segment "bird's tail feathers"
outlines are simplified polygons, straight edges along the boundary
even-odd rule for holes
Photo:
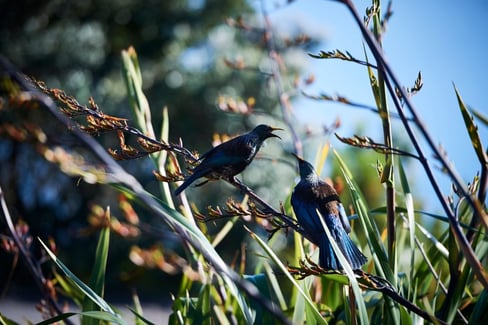
[[[200,175],[196,173],[195,173],[191,175],[186,179],[184,181],[174,192],[174,195],[177,196],[184,190],[193,182],[197,179],[200,178]]]
[[[342,268],[335,254],[327,236],[325,234],[320,238],[319,245],[319,264],[323,269],[328,270],[338,270]]]
[[[357,247],[347,234],[344,230],[337,239],[341,251],[348,261],[351,266],[353,270],[360,269],[367,261],[367,259]]]
[[[353,270],[360,269],[367,261],[367,259],[357,247],[344,230],[341,230],[335,239],[341,251]],[[319,255],[319,265],[326,270],[342,270],[343,268],[332,248],[327,236],[323,235],[320,240],[319,247],[320,250]]]

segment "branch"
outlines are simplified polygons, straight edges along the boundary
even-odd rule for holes
[[[368,137],[355,135],[354,137],[350,138],[346,138],[342,137],[335,133],[336,137],[342,142],[349,145],[356,147],[362,148],[371,149],[379,153],[386,154],[390,154],[406,156],[411,158],[420,159],[419,157],[411,153],[397,148],[393,148],[381,143],[378,143]]]
[[[58,109],[70,118],[82,116],[86,116],[88,125],[83,125],[76,123],[79,129],[85,132],[93,135],[108,131],[118,131],[137,136],[139,144],[144,151],[140,151],[132,147],[127,147],[124,142],[121,142],[121,152],[114,150],[111,152],[117,160],[138,158],[162,150],[171,151],[182,155],[193,162],[198,159],[192,152],[185,148],[180,144],[178,145],[166,143],[157,140],[145,134],[137,128],[128,125],[127,119],[111,116],[103,113],[95,102],[93,98],[89,98],[89,106],[82,105],[73,97],[68,95],[62,90],[47,87],[44,82],[32,79],[27,79],[30,81],[45,94],[52,97],[57,101],[65,105]],[[119,134],[119,139],[124,137]]]
[[[261,205],[264,209],[263,213],[272,215],[282,221],[286,226],[291,228],[298,232],[303,236],[310,240],[307,234],[301,227],[294,219],[279,211],[275,209],[260,197],[248,187],[243,183],[235,177],[227,181],[232,185],[239,189],[242,193],[246,194],[254,201]]]
[[[372,112],[377,114],[381,114],[376,107],[371,106],[357,102],[352,101],[345,97],[341,95],[329,95],[325,93],[321,93],[318,95],[313,95],[309,94],[302,90],[301,94],[307,98],[315,100],[320,100],[329,101],[346,105],[355,108],[368,110]],[[390,112],[390,116],[397,119],[401,119],[399,115],[393,112]],[[414,120],[410,118],[406,118],[410,121]]]
[[[322,51],[321,50],[319,54],[313,54],[309,53],[308,55],[313,58],[320,59],[337,59],[356,63],[361,65],[370,67],[376,69],[378,67],[368,62],[361,60],[358,59],[354,57],[347,51],[345,53],[339,50],[334,50],[332,51]]]

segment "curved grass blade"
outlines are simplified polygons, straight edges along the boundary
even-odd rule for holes
[[[97,245],[95,259],[92,270],[89,286],[95,293],[101,297],[104,295],[104,288],[106,268],[108,255],[110,236],[110,228],[106,226],[101,229],[99,239]],[[93,300],[86,295],[85,295],[82,306],[82,311],[87,312],[96,310],[96,306]],[[98,321],[92,317],[82,317],[82,325],[97,325]],[[110,210],[108,206],[105,213],[105,217],[108,223],[110,219]]]
[[[355,275],[350,265],[335,241],[330,232],[318,208],[316,211],[319,216],[319,219],[332,247],[349,280],[349,284],[351,287],[354,294],[354,299],[351,299],[356,303],[358,310],[358,314],[360,323],[364,325],[369,324],[368,316],[365,303]],[[351,305],[350,307],[352,311],[356,306]],[[351,319],[352,323],[356,323],[356,320],[352,320]],[[357,313],[353,312],[350,314],[353,315]]]
[[[146,319],[143,315],[143,310],[140,302],[139,297],[135,291],[135,289],[132,294],[132,298],[134,306],[135,307],[131,307],[129,306],[128,308],[136,317],[135,321],[135,325],[154,325],[154,324]]]
[[[475,117],[479,120],[486,126],[488,126],[488,116],[487,116],[476,110],[472,108],[470,108],[470,110]]]
[[[242,281],[235,272],[229,269],[227,265],[222,259],[215,249],[205,236],[196,225],[182,215],[177,211],[169,207],[163,202],[145,190],[137,183],[132,186],[134,190],[120,184],[113,184],[118,190],[126,194],[130,197],[135,199],[142,205],[160,217],[186,241],[188,241],[197,251],[201,252],[208,261],[215,267],[226,284],[233,297],[235,297],[243,314],[244,318],[247,322],[252,322],[252,318],[251,311],[243,296],[238,290],[236,282]]]
[[[144,133],[153,138],[155,138],[155,133],[151,121],[151,112],[148,101],[142,90],[142,76],[135,49],[132,46],[127,49],[122,51],[122,59],[124,71],[123,75],[126,83],[126,87],[131,108],[136,120],[137,125],[141,128]]]
[[[471,142],[479,161],[481,165],[486,167],[488,164],[488,158],[484,150],[478,130],[477,126],[474,123],[473,116],[471,116],[469,112],[456,87],[454,85],[454,88],[460,109],[463,117],[464,122],[470,138]]]
[[[310,319],[307,319],[307,324],[327,324],[327,323],[320,313],[308,294],[304,290],[301,285],[297,283],[297,282],[289,272],[287,268],[280,260],[272,250],[262,239],[249,229],[246,226],[246,230],[250,233],[251,238],[253,238],[263,249],[266,253],[280,269],[286,277],[297,289],[299,293],[303,298],[305,302],[305,307],[307,315],[310,315],[314,318]]]
[[[400,180],[403,190],[404,200],[406,208],[408,222],[409,228],[409,241],[410,247],[412,252],[410,261],[411,263],[410,275],[410,279],[413,279],[414,264],[415,258],[415,220],[414,211],[413,198],[408,181],[401,159],[399,159],[399,170]]]
[[[57,323],[68,318],[76,315],[80,315],[84,318],[92,318],[98,325],[100,320],[105,321],[112,323],[121,324],[120,320],[121,320],[118,316],[114,316],[114,315],[108,312],[102,311],[88,311],[86,312],[77,313],[75,312],[70,312],[61,314],[38,323],[35,325],[47,325]],[[151,325],[150,321],[148,324]]]
[[[401,159],[398,159],[399,173],[400,177],[400,181],[402,186],[404,198],[404,202],[406,206],[408,224],[409,244],[411,252],[410,261],[410,266],[409,281],[412,282],[414,278],[415,272],[415,254],[416,250],[415,237],[416,239],[415,232],[416,226],[414,211],[414,205],[413,196],[410,190],[410,188],[406,173],[403,165]],[[416,298],[413,293],[415,286],[409,286],[407,290],[408,290],[408,296],[414,302]],[[413,320],[417,317],[412,311],[411,316]],[[402,319],[405,316],[401,313]]]
[[[379,274],[394,284],[397,281],[392,281],[394,278],[394,274],[389,265],[388,259],[385,248],[382,241],[381,236],[376,225],[368,216],[368,211],[364,197],[360,191],[358,185],[356,184],[350,171],[338,153],[334,149],[334,154],[339,164],[341,170],[349,187],[354,207],[358,215],[359,220],[368,242],[376,268]]]
[[[479,296],[477,301],[474,307],[474,309],[469,320],[469,324],[488,324],[488,313],[486,312],[488,309],[488,291],[484,290]]]
[[[264,265],[265,272],[268,280],[270,284],[270,290],[272,287],[274,295],[276,298],[282,310],[286,310],[287,306],[284,296],[277,279],[276,275],[273,271],[269,263],[265,262]]]
[[[351,194],[354,207],[358,214],[359,219],[365,235],[367,239],[375,266],[377,271],[380,276],[386,279],[391,283],[397,283],[396,275],[390,265],[388,257],[381,236],[375,223],[369,218],[367,206],[366,202],[350,171],[338,153],[334,149],[334,154],[339,164],[341,170],[348,185]],[[392,319],[391,322],[400,323],[400,316],[396,307],[392,300],[386,300],[386,304],[385,307]]]
[[[142,75],[136,52],[132,46],[121,52],[123,67],[123,74],[128,95],[129,102],[133,112],[137,126],[146,134],[154,139],[156,138],[151,119],[151,110],[147,99],[142,88]],[[166,174],[164,167],[168,153],[165,150],[152,153],[151,157],[157,167],[159,172],[164,175]],[[167,144],[169,136],[169,119],[167,107],[163,107],[163,113],[160,139]],[[174,208],[174,203],[171,194],[170,188],[168,182],[161,182],[160,184],[163,197],[170,207]]]
[[[88,297],[98,306],[102,309],[101,310],[112,315],[116,323],[125,325],[127,323],[121,318],[122,317],[113,310],[106,301],[97,294],[88,286],[72,273],[56,256],[39,237],[38,239],[43,247],[50,257],[69,279]]]

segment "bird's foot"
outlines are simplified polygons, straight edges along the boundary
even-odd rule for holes
[[[204,180],[206,181],[203,181],[199,183],[194,185],[194,187],[199,187],[209,182],[209,180]]]
[[[358,278],[358,283],[369,289],[381,291],[388,290],[395,293],[395,289],[393,285],[388,280],[376,275],[370,274],[365,272],[361,270],[355,270],[354,272]]]
[[[302,260],[299,267],[295,266],[287,265],[287,269],[289,273],[295,276],[300,280],[305,278],[311,275],[318,275],[321,273],[318,273],[313,270],[307,266],[304,266]]]
[[[276,226],[268,229],[265,229],[268,234],[268,241],[280,230],[285,228],[280,226]]]
[[[235,185],[238,186],[242,193],[247,193],[251,192],[251,189],[247,186],[240,180],[234,176],[232,178],[231,176],[228,180],[230,183]]]
[[[304,260],[300,260],[299,265],[301,266],[297,267],[288,265],[288,270],[292,275],[296,275],[300,280],[308,276],[313,275],[318,276],[324,274],[335,274],[341,272],[334,270],[327,270],[321,267],[316,263],[307,255]]]

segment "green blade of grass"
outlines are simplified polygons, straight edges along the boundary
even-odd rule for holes
[[[463,118],[464,122],[470,138],[471,142],[479,161],[481,165],[486,167],[488,164],[488,158],[484,150],[478,130],[477,126],[474,123],[473,117],[469,113],[467,108],[458,91],[456,87],[454,86],[455,91],[458,102]]]
[[[89,285],[97,295],[103,298],[104,294],[104,288],[106,268],[109,248],[110,234],[110,228],[106,226],[101,229],[99,239],[97,245],[95,259],[92,270]],[[82,311],[85,312],[96,310],[96,305],[92,299],[85,295],[82,306]],[[82,317],[81,325],[95,325],[99,323],[94,317]],[[108,223],[110,219],[110,210],[107,206],[105,216]]]
[[[488,126],[488,116],[487,116],[476,110],[472,108],[470,108],[470,110],[475,117],[479,120],[486,126]]]
[[[145,318],[142,314],[142,313],[138,308],[134,309],[130,307],[127,308],[135,315],[136,319],[136,325],[154,325],[156,324],[152,322]]]
[[[277,299],[281,309],[286,310],[287,309],[287,305],[284,296],[277,279],[276,275],[273,271],[269,263],[265,262],[264,265],[265,272],[268,279],[270,283],[271,288],[273,289],[274,295]]]
[[[151,113],[148,101],[143,92],[142,87],[142,76],[137,57],[137,54],[133,46],[128,49],[122,51],[123,75],[126,83],[126,87],[131,108],[136,120],[137,125],[141,128],[144,133],[150,137],[155,138],[155,133],[151,121]]]
[[[43,321],[35,324],[38,325],[46,325],[58,323],[61,321],[65,320],[70,317],[77,315],[82,316],[82,318],[91,318],[98,324],[100,324],[100,321],[107,321],[107,322],[120,324],[120,318],[108,312],[102,311],[89,311],[80,313],[70,312],[61,314]],[[147,323],[149,325],[152,323]]]
[[[129,101],[134,116],[136,124],[144,133],[152,138],[156,138],[151,119],[151,110],[149,104],[142,88],[142,76],[136,52],[134,48],[130,48],[121,52],[123,67],[123,74]],[[167,151],[163,150],[152,153],[151,157],[158,170],[162,175],[166,174],[165,169],[165,165],[167,157]],[[168,108],[164,106],[163,111],[162,124],[161,128],[160,139],[165,143],[169,143],[169,123]],[[171,194],[170,188],[168,182],[161,182],[160,184],[163,197],[170,207],[174,208],[174,203]]]
[[[198,323],[202,324],[203,325],[210,325],[211,323],[210,310],[211,312],[210,291],[211,287],[207,284],[208,285],[205,285],[201,288],[199,298],[197,302],[196,309],[200,315],[202,317]]]
[[[213,239],[212,244],[213,247],[217,247],[227,235],[233,228],[236,223],[239,219],[239,217],[234,217],[227,221],[217,234],[218,235],[215,235]]]
[[[481,292],[475,305],[473,311],[469,320],[469,324],[488,324],[488,313],[486,312],[488,309],[488,291],[485,290]]]
[[[324,231],[327,236],[330,243],[341,265],[349,280],[349,283],[352,288],[354,295],[354,300],[356,303],[359,312],[358,313],[360,323],[364,325],[369,324],[367,312],[364,300],[362,294],[355,276],[353,271],[350,265],[339,248],[336,242],[326,224],[324,219],[321,214],[317,208],[316,212],[322,225]],[[351,305],[350,308],[357,308]],[[353,323],[356,323],[356,320],[352,320]]]
[[[424,227],[420,224],[416,223],[417,228],[419,229],[421,233],[429,239],[433,244],[436,249],[447,259],[449,258],[449,251],[441,241],[440,241],[431,233]]]
[[[64,276],[55,270],[53,271],[55,284],[59,286],[59,288],[60,292],[64,295],[69,297],[79,306],[81,306],[84,298],[85,296],[83,292],[75,285]]]
[[[391,282],[397,282],[395,281],[391,281],[394,276],[393,272],[389,265],[388,259],[386,255],[386,250],[381,239],[381,237],[377,227],[368,216],[368,209],[364,197],[360,191],[358,186],[355,182],[351,173],[347,166],[338,153],[334,149],[334,154],[338,162],[343,175],[349,187],[354,207],[358,215],[359,220],[364,232],[369,245],[376,268],[379,274],[387,279]]]
[[[97,294],[88,286],[84,283],[69,270],[44,243],[39,237],[38,239],[43,247],[50,257],[55,263],[76,286],[98,306],[102,309],[101,310],[110,314],[117,320],[116,323],[125,325],[126,323],[121,317],[120,315],[113,311],[113,310],[106,301]]]
[[[152,323],[146,320],[143,316],[143,310],[138,296],[135,290],[133,290],[132,297],[134,307],[129,307],[129,310],[136,316],[135,323],[137,325],[151,325]]]
[[[409,245],[411,250],[410,263],[410,281],[413,281],[414,277],[415,267],[415,228],[415,218],[414,211],[413,198],[405,171],[404,167],[400,158],[398,161],[400,180],[403,189],[404,201],[407,212],[408,225],[409,233]],[[412,288],[410,285],[408,288],[408,297],[412,297]]]
[[[134,199],[142,205],[160,217],[186,241],[188,241],[200,253],[218,270],[220,275],[224,281],[232,296],[235,297],[246,322],[252,322],[252,318],[251,311],[243,296],[239,291],[235,282],[240,280],[234,272],[230,269],[206,237],[195,224],[186,218],[177,211],[171,208],[162,201],[150,193],[144,190],[140,184],[133,184],[134,190],[120,184],[113,184],[113,186],[123,193],[129,198]]]
[[[166,175],[166,171],[165,166],[167,160],[168,154],[167,150],[163,150],[152,154],[151,156],[154,160],[159,172],[163,175]],[[160,139],[165,143],[169,143],[169,119],[168,108],[165,106],[163,109],[163,113],[161,130]],[[163,198],[167,203],[170,207],[174,209],[175,207],[172,197],[169,183],[165,182],[161,182],[160,185],[162,189]]]
[[[367,205],[365,200],[349,169],[338,153],[334,149],[334,154],[351,193],[353,205],[357,213],[362,227],[369,245],[370,249],[376,269],[380,276],[387,279],[391,283],[397,283],[396,276],[389,263],[388,257],[376,224],[369,218]],[[389,298],[386,306],[392,322],[399,323],[400,321],[400,316],[396,306]]]
[[[305,302],[305,308],[308,312],[308,314],[306,310],[307,315],[311,315],[313,319],[307,319],[307,324],[328,324],[322,317],[320,313],[308,294],[304,290],[297,282],[289,272],[287,268],[279,259],[269,246],[258,236],[253,232],[247,228],[246,229],[250,234],[251,238],[255,240],[263,249],[266,253],[280,269],[288,280],[295,286],[300,294],[303,298]]]
[[[0,325],[20,325],[20,324],[10,319],[5,316],[0,312]]]

